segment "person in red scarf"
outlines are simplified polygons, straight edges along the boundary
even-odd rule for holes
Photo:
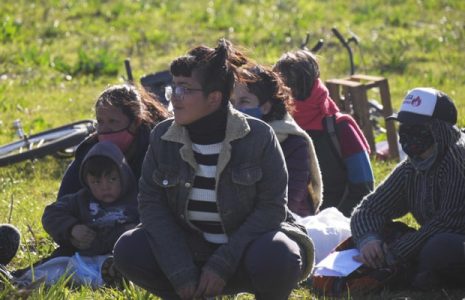
[[[361,201],[364,196],[373,190],[373,183],[374,179],[369,157],[370,148],[362,132],[356,122],[350,115],[341,113],[333,100],[329,97],[329,93],[320,78],[319,66],[316,58],[311,52],[304,50],[298,50],[283,54],[274,67],[274,70],[278,72],[291,90],[294,100],[295,108],[293,116],[298,125],[310,135],[314,143],[322,174],[323,184],[323,202],[320,210],[329,207],[337,207],[345,216],[349,216],[356,205]]]

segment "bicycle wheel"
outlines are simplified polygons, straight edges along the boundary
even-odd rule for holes
[[[95,131],[95,123],[91,120],[83,120],[56,128],[38,133],[30,136],[26,139],[14,142],[0,147],[0,167],[23,161],[29,159],[33,159],[56,153],[60,151],[77,145],[92,133]]]

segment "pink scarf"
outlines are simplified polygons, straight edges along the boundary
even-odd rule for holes
[[[360,128],[354,119],[349,115],[340,113],[338,107],[334,101],[330,98],[328,89],[324,85],[320,78],[314,84],[312,91],[309,97],[303,101],[294,101],[295,109],[293,116],[298,125],[305,130],[324,130],[323,121],[324,117],[335,115],[337,124],[343,121],[348,122],[355,130],[359,138],[369,153],[370,153],[370,148],[366,139]]]

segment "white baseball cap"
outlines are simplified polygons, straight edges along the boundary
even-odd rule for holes
[[[457,123],[457,110],[451,99],[444,93],[433,88],[427,88],[421,87],[410,90],[405,97],[401,106],[400,111],[386,118],[386,120],[396,120],[402,123],[411,124],[418,124],[427,122],[434,118],[450,123],[453,125]]]

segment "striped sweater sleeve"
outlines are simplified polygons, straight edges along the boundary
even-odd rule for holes
[[[377,188],[375,192],[365,197],[359,205],[354,211],[351,218],[351,229],[353,238],[358,246],[362,245],[366,239],[370,239],[378,235],[387,222],[393,219],[398,218],[404,215],[408,212],[406,184],[406,177],[407,175],[405,162],[397,166],[389,176]]]

